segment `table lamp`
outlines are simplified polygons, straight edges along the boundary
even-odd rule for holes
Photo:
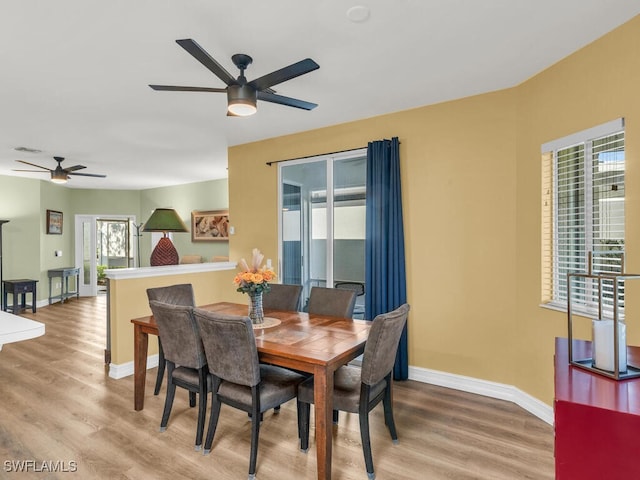
[[[163,236],[158,242],[151,255],[150,262],[150,266],[177,265],[179,262],[179,258],[178,253],[171,241],[167,236],[167,232],[188,232],[187,227],[174,209],[166,208],[156,208],[151,216],[144,225],[143,232],[162,232]]]

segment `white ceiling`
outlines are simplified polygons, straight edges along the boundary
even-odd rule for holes
[[[24,167],[14,161],[19,159],[54,168],[53,155],[66,157],[64,166],[84,164],[87,172],[108,174],[106,179],[72,177],[67,187],[143,189],[226,177],[226,147],[515,86],[640,13],[640,0],[247,0],[2,0],[0,9],[0,175],[18,175],[46,179],[48,174],[18,174],[11,169]],[[312,112],[259,101],[257,114],[249,118],[226,117],[226,95],[219,93],[161,92],[150,90],[148,84],[224,87],[222,82],[174,42],[183,38],[193,38],[234,76],[238,73],[230,58],[233,53],[248,53],[255,60],[245,74],[250,80],[310,56],[320,65],[320,69],[276,86],[277,93],[320,104]],[[370,8],[369,20],[358,24],[347,17],[347,9],[358,4]],[[38,148],[42,153],[20,153],[15,147]]]

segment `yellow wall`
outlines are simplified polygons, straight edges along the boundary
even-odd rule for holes
[[[230,220],[237,230],[230,242],[230,259],[250,256],[251,249],[258,246],[268,258],[277,259],[277,167],[266,167],[265,162],[362,147],[369,141],[398,136],[400,140],[407,264],[408,300],[412,307],[409,322],[409,365],[427,368],[513,385],[551,405],[553,394],[553,343],[555,336],[566,336],[566,315],[540,308],[540,144],[624,115],[627,122],[627,246],[636,245],[640,231],[630,220],[637,217],[640,176],[637,163],[640,103],[637,96],[639,82],[640,16],[600,40],[516,88],[230,148],[229,153],[229,190]],[[628,247],[628,270],[640,270],[639,262]]]
[[[506,345],[513,334],[515,307],[515,148],[515,124],[514,91],[508,90],[449,103],[231,148],[229,156],[230,214],[236,233],[230,244],[231,259],[247,256],[253,247],[259,247],[269,258],[277,257],[277,167],[265,166],[266,161],[289,158],[365,146],[367,141],[398,136],[401,142],[401,164],[407,256],[408,298],[412,306],[409,328],[410,364],[508,383],[513,383],[511,364],[499,358],[484,355],[488,344]],[[501,281],[501,289],[494,289],[495,281]],[[247,192],[259,192],[258,198]]]
[[[635,219],[640,218],[640,102],[638,93],[640,86],[640,16],[521,85],[517,90],[518,125],[517,132],[517,272],[518,291],[515,341],[522,359],[517,364],[518,387],[550,404],[553,397],[553,371],[552,362],[554,336],[567,336],[566,314],[539,307],[541,275],[540,266],[541,233],[540,226],[540,147],[542,143],[621,117],[625,117],[626,129],[626,268],[628,272],[640,272],[640,259],[636,253],[640,238],[640,225]],[[627,316],[630,344],[640,345],[640,321],[634,329],[634,317],[640,308],[637,285],[628,284]]]

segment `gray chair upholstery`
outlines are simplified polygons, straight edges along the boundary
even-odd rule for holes
[[[302,291],[302,285],[272,284],[271,283],[269,292],[263,294],[263,308],[267,310],[274,310],[297,311],[299,310],[300,299]]]
[[[307,310],[309,314],[327,315],[348,318],[352,318],[356,299],[356,293],[352,290],[318,287],[314,286],[311,290],[309,298]]]
[[[364,300],[365,290],[365,285],[363,282],[347,281],[340,281],[334,283],[334,288],[341,289],[351,290],[355,291],[356,295],[356,300],[353,314],[354,318],[364,318],[365,310]],[[362,297],[359,302],[359,297]]]
[[[383,402],[385,421],[393,441],[397,443],[397,434],[393,417],[392,400],[392,373],[399,341],[407,319],[409,308],[406,303],[394,311],[380,315],[373,320],[363,357],[362,367],[343,366],[334,373],[333,409],[359,414],[359,418],[361,437],[367,473],[370,479],[375,479],[371,450],[369,427],[369,413],[378,403]],[[310,407],[313,402],[314,380],[312,376],[299,386],[298,401],[301,447],[304,452],[308,449]]]
[[[164,303],[176,305],[191,306],[195,306],[195,299],[192,284],[177,284],[172,286],[150,288],[146,290],[149,301],[154,300]],[[154,395],[158,395],[162,384],[165,370],[165,362],[163,349],[161,340],[158,336],[158,367],[154,391]],[[195,396],[190,396],[191,406],[194,406]]]
[[[260,423],[263,412],[297,397],[297,386],[304,380],[303,376],[284,368],[271,365],[260,364],[251,320],[247,317],[226,315],[195,308],[194,315],[199,327],[207,359],[212,390],[212,406],[204,450],[205,454],[210,453],[217,425],[222,403],[246,412],[251,416],[252,426],[249,479],[255,478]]]
[[[199,404],[195,446],[196,451],[201,448],[206,412],[207,398],[210,387],[206,358],[203,346],[193,314],[193,307],[187,306],[172,305],[152,300],[150,306],[157,324],[160,337],[162,341],[167,369],[167,390],[164,408],[160,427],[160,431],[166,430],[175,394],[176,385],[190,391],[190,397],[197,395]]]

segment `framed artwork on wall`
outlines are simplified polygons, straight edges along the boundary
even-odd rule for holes
[[[62,234],[63,226],[63,213],[58,211],[50,210],[46,210],[46,234]]]
[[[210,211],[192,211],[191,216],[191,230],[192,242],[209,241],[228,241],[229,231],[229,212],[226,210],[214,210]]]

